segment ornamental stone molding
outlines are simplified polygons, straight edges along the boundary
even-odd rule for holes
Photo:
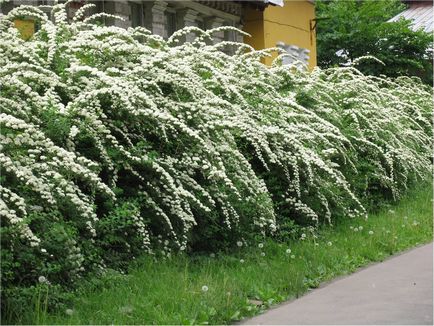
[[[196,1],[199,3],[206,6],[234,15],[239,16],[242,14],[242,4],[231,1],[207,1],[203,0],[205,1]]]

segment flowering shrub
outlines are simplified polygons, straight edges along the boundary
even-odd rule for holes
[[[412,181],[424,177],[430,169],[431,127],[431,90],[414,80],[403,78],[395,80],[364,76],[354,68],[318,70],[309,73],[275,64],[271,69],[257,61],[267,51],[254,51],[246,45],[226,42],[210,46],[213,30],[205,32],[195,28],[184,29],[165,41],[140,27],[125,29],[92,24],[101,14],[83,19],[89,4],[81,8],[72,22],[68,23],[64,4],[53,5],[51,21],[38,7],[20,6],[0,20],[0,88],[1,164],[2,272],[3,286],[34,284],[40,275],[53,283],[64,283],[78,278],[84,270],[121,263],[143,252],[160,252],[169,255],[171,250],[200,249],[235,244],[242,238],[254,233],[267,234],[298,224],[315,226],[322,221],[332,222],[334,217],[366,216],[365,205],[375,196],[391,194],[396,200]],[[41,28],[29,41],[22,40],[12,21],[23,16],[37,20]],[[190,43],[179,43],[184,33],[197,33],[197,39]],[[221,52],[222,46],[238,47],[235,56]]]

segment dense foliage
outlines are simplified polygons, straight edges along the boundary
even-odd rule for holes
[[[317,15],[319,19],[317,29],[318,61],[322,68],[345,65],[361,56],[370,55],[374,56],[382,61],[384,65],[374,61],[367,62],[362,66],[358,67],[364,74],[381,75],[395,77],[403,75],[420,77],[424,82],[432,85],[433,67],[433,35],[422,31],[413,31],[410,27],[412,22],[404,20],[393,22],[388,22],[388,20],[406,8],[399,0],[383,0],[379,1],[365,0],[348,0],[344,1],[336,0],[320,0],[316,2]]]
[[[256,52],[244,45],[231,43],[210,45],[213,30],[205,32],[192,28],[178,32],[166,41],[140,27],[128,30],[91,24],[103,14],[82,19],[90,4],[80,9],[72,23],[67,23],[64,3],[53,6],[52,21],[37,7],[23,6],[13,10],[0,20],[0,58],[1,194],[2,297],[12,299],[11,292],[40,283],[71,284],[87,271],[103,270],[107,267],[121,267],[142,253],[170,255],[171,251],[204,250],[230,247],[254,234],[285,237],[295,224],[312,227],[339,218],[366,217],[366,209],[380,198],[398,199],[411,182],[425,177],[431,166],[431,97],[429,88],[410,78],[388,79],[365,76],[354,68],[316,69],[310,73],[275,64],[271,69],[257,60],[266,52]],[[25,16],[38,20],[40,30],[28,41],[21,39],[13,24],[14,19]],[[179,39],[190,31],[198,35],[193,43],[180,44]],[[224,46],[237,46],[237,55],[230,56],[219,50]]]

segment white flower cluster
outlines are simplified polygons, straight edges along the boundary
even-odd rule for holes
[[[336,211],[352,216],[365,216],[366,212],[354,189],[353,176],[366,175],[366,191],[375,181],[398,197],[413,176],[424,178],[430,168],[431,128],[430,118],[431,96],[429,90],[408,79],[393,80],[362,76],[355,68],[315,70],[311,73],[278,65],[268,68],[257,60],[268,51],[254,51],[240,44],[236,55],[229,56],[207,41],[215,31],[203,32],[193,27],[176,33],[167,42],[142,28],[129,29],[92,25],[91,21],[103,15],[67,21],[63,3],[53,6],[53,22],[38,8],[23,6],[15,9],[0,19],[0,135],[2,180],[0,209],[11,225],[17,225],[17,235],[29,240],[31,245],[38,245],[38,239],[24,219],[30,206],[37,204],[47,209],[62,209],[66,203],[82,218],[91,236],[95,236],[96,209],[103,199],[117,200],[113,188],[123,189],[121,196],[139,198],[141,209],[133,220],[144,245],[149,245],[158,234],[169,240],[172,247],[185,248],[194,226],[218,223],[219,219],[207,220],[216,211],[221,218],[220,228],[228,230],[249,226],[259,232],[272,232],[277,228],[276,216],[282,205],[293,214],[315,225],[321,220],[331,221]],[[29,41],[21,40],[12,22],[18,16],[28,16],[40,21],[41,28]],[[181,44],[182,35],[193,32],[199,34],[195,42]],[[284,193],[282,201],[277,205],[273,188],[277,184]],[[77,12],[80,17],[86,13],[84,9]]]

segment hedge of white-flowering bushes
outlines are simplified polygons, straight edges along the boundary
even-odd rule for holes
[[[371,201],[386,197],[397,199],[411,182],[425,178],[431,166],[431,89],[407,77],[394,80],[363,76],[355,68],[316,69],[311,73],[279,65],[267,68],[257,60],[267,52],[257,52],[242,44],[224,43],[213,45],[211,33],[192,28],[176,33],[166,41],[140,27],[127,30],[93,23],[105,15],[85,16],[92,5],[82,6],[72,22],[68,23],[64,4],[54,5],[50,19],[37,7],[24,6],[14,9],[0,20],[0,83],[1,169],[2,273],[3,287],[33,285],[39,281],[63,284],[73,282],[86,271],[122,265],[140,254],[228,247],[252,234],[275,235],[294,224],[313,226],[339,218],[365,217]],[[35,19],[40,29],[30,40],[23,40],[13,24],[15,18]],[[183,43],[183,35],[188,32],[198,34],[194,42]],[[237,49],[234,56],[221,52],[224,47]]]

